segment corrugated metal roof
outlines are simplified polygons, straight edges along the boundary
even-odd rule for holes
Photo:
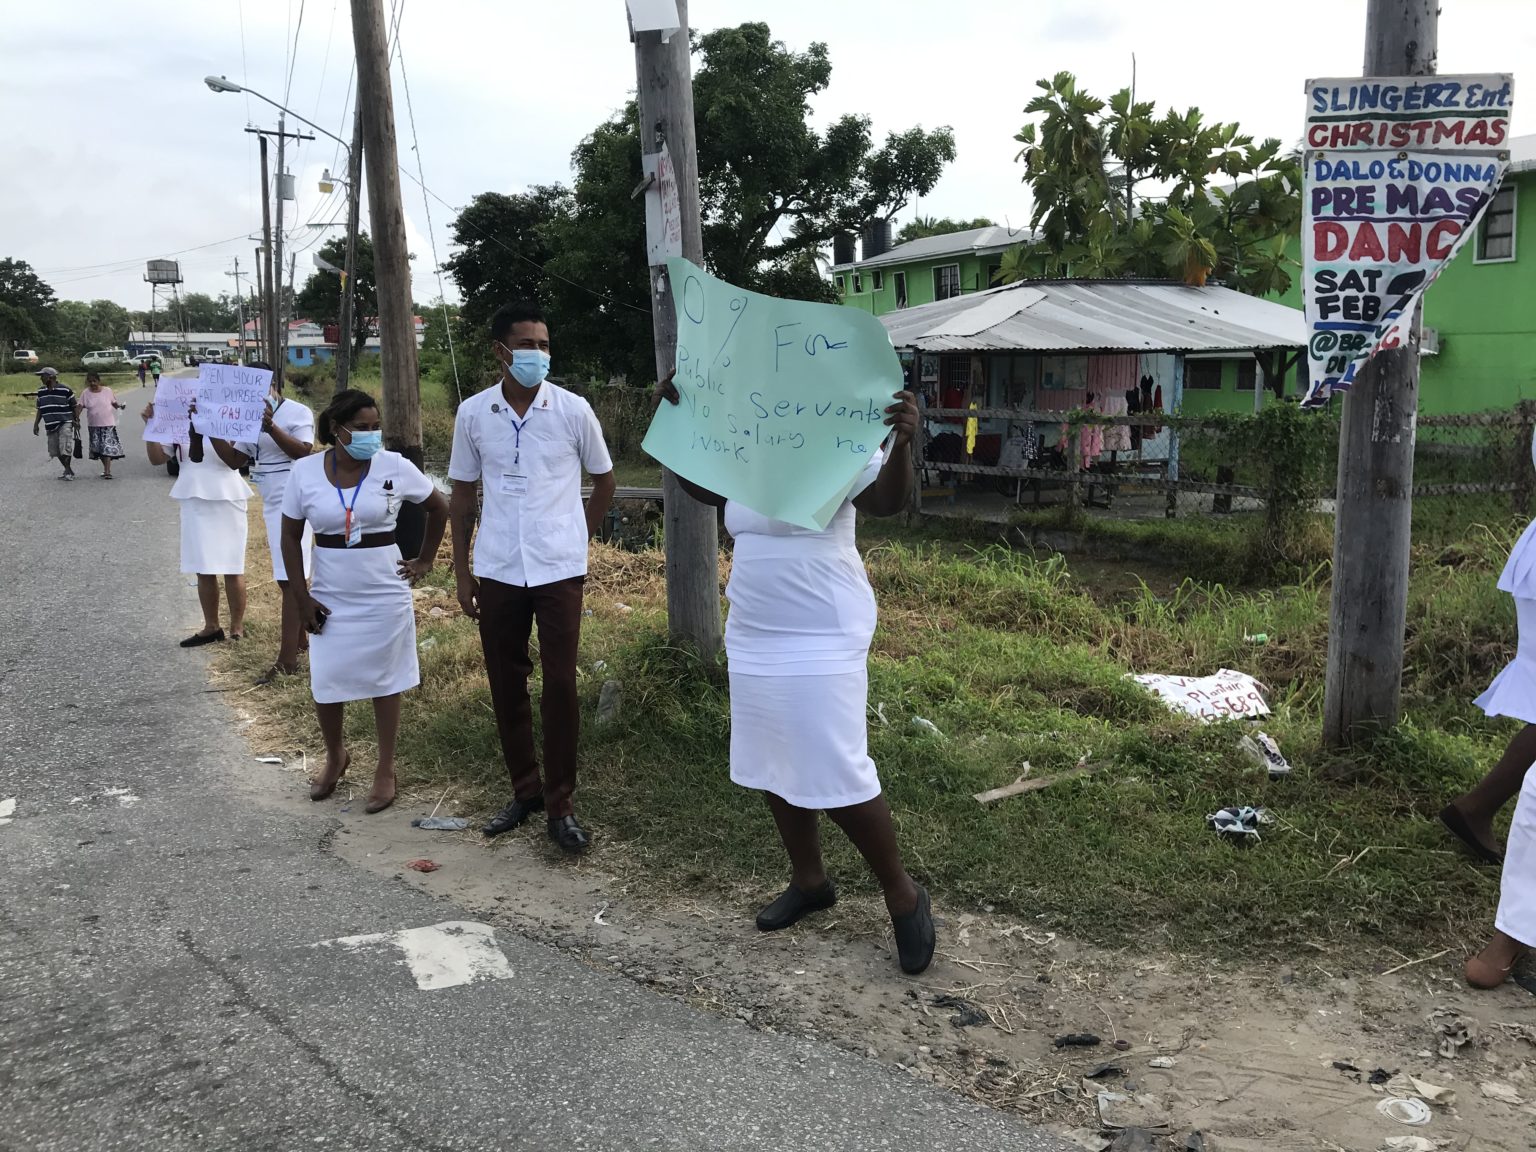
[[[833,271],[871,268],[944,257],[1001,251],[1030,240],[1032,234],[1026,229],[1011,230],[1001,226],[987,227],[925,237],[899,244],[879,256],[849,264],[834,266]]]
[[[1509,171],[1515,174],[1536,170],[1536,134],[1509,138],[1510,166]]]
[[[989,351],[1126,352],[1241,351],[1304,346],[1307,335],[1302,311],[1217,286],[1195,287],[1172,283],[1092,280],[1026,282],[881,315],[894,346],[930,352]]]

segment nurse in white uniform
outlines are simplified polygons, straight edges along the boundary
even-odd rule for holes
[[[193,429],[190,448],[183,453],[171,495],[180,506],[180,572],[197,575],[198,596],[204,620],[202,629],[179,643],[187,649],[226,640],[226,633],[219,621],[219,581],[222,576],[230,617],[228,639],[241,640],[246,606],[244,574],[248,531],[246,510],[251,490],[243,478],[225,466],[212,452],[204,452],[203,437]],[[156,466],[170,462],[175,445],[146,442],[149,463]],[[142,412],[147,423],[155,412],[152,402]]]
[[[365,811],[373,814],[391,806],[395,796],[394,760],[403,692],[419,684],[415,621],[410,586],[431,570],[447,525],[448,503],[421,471],[399,454],[384,450],[377,403],[366,393],[350,389],[337,394],[318,419],[318,438],[330,449],[295,461],[284,493],[282,551],[287,571],[300,571],[305,524],[314,530],[313,580],[308,588],[296,580],[291,586],[301,624],[312,634],[310,664],[312,692],[327,751],[325,765],[310,789],[313,801],[329,798],[351,760],[343,738],[343,711],[346,701],[373,700],[379,758]],[[401,503],[424,503],[427,523],[420,556],[405,560],[395,542],[395,526]]]
[[[1533,521],[1518,538],[1497,585],[1515,599],[1518,625],[1517,654],[1475,703],[1490,717],[1509,717],[1525,722],[1493,769],[1471,792],[1447,805],[1440,818],[1481,857],[1497,860],[1497,845],[1492,836],[1492,818],[1512,794],[1519,793],[1504,856],[1495,938],[1465,965],[1467,981],[1477,988],[1493,988],[1503,983],[1522,954],[1536,945],[1536,772],[1528,771],[1536,755],[1536,525]]]
[[[279,383],[275,377],[258,441],[234,443],[217,439],[212,442],[221,460],[231,469],[249,468],[251,480],[260,495],[274,579],[283,591],[280,648],[274,665],[256,682],[263,687],[282,675],[297,674],[299,653],[307,647],[292,596],[281,550],[282,501],[293,462],[313,453],[314,415],[306,405],[284,397]],[[306,526],[303,542],[304,579],[310,575],[313,532]],[[250,367],[271,370],[266,362],[252,361]]]
[[[894,515],[908,506],[914,476],[910,444],[920,418],[914,396],[903,391],[886,411],[893,434],[887,451],[875,457],[824,531],[816,532],[771,519],[684,480],[682,485],[695,499],[725,509],[725,526],[734,538],[732,573],[726,592],[730,607],[725,634],[731,698],[731,778],[737,783],[763,792],[792,865],[789,887],[756,915],[760,931],[777,931],[835,903],[836,891],[822,864],[817,812],[824,810],[855,844],[879,880],[892,921],[900,966],[910,975],[924,971],[932,959],[935,937],[928,894],[904,870],[890,813],[867,745],[867,659],[876,624],[876,602],[855,543],[856,509],[875,516]],[[657,395],[675,404],[679,397],[670,377],[658,384]]]

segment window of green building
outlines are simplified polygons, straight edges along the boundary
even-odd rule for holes
[[[846,294],[846,284],[845,277],[841,274],[836,277],[836,284],[839,294]]]
[[[882,291],[884,286],[883,277],[883,271],[877,269],[872,272],[872,290],[876,292]]]
[[[1505,183],[1493,197],[1487,208],[1477,236],[1476,263],[1482,263],[1511,261],[1515,259],[1516,189],[1512,183]]]
[[[894,288],[897,308],[905,308],[908,304],[906,273],[899,271],[894,274]]]
[[[961,291],[960,284],[960,272],[958,263],[933,268],[935,300],[945,300],[959,295]]]
[[[1184,386],[1186,390],[1220,390],[1222,383],[1222,360],[1202,359],[1200,360],[1187,360],[1185,366],[1185,381]]]
[[[1256,389],[1257,367],[1256,361],[1249,360],[1238,361],[1237,372],[1236,390],[1240,392],[1252,392]]]
[[[863,290],[862,274],[856,271],[853,275],[852,285],[853,284],[852,290],[854,294],[861,294]]]

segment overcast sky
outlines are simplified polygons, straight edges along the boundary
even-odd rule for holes
[[[246,124],[275,125],[276,111],[251,98],[208,91],[201,77],[214,72],[255,88],[342,136],[350,137],[351,42],[348,0],[5,0],[0,119],[6,129],[0,196],[0,255],[25,259],[66,299],[111,298],[136,309],[148,306],[144,259],[180,258],[188,292],[229,290],[233,256],[248,271],[261,221],[257,151]],[[692,0],[690,18],[701,30],[760,19],[795,50],[825,40],[833,62],[832,86],[814,101],[818,122],[849,112],[870,114],[876,136],[915,125],[954,127],[959,155],[920,212],[1021,222],[1029,216],[1012,140],[1037,79],[1066,69],[1103,97],[1129,82],[1135,52],[1139,97],[1237,122],[1255,137],[1299,138],[1305,78],[1358,74],[1362,58],[1365,0],[1293,0],[1272,6],[1243,0],[944,0]],[[408,76],[426,184],[450,204],[462,205],[478,192],[570,180],[569,153],[584,134],[627,100],[635,81],[622,0],[384,0],[401,6],[401,54],[393,69],[401,165],[417,172],[401,70]],[[1441,72],[1516,71],[1516,134],[1536,132],[1530,60],[1536,59],[1534,0],[1444,0],[1439,33]],[[330,234],[303,225],[342,218],[341,196],[323,197],[315,185],[325,166],[344,167],[336,145],[323,138],[290,153],[299,199],[288,207],[296,247]],[[439,294],[421,188],[403,180],[419,302]],[[450,210],[434,199],[429,210],[438,259],[446,259]],[[300,280],[311,266],[312,248],[299,254]]]

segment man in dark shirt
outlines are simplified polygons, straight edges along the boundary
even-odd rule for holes
[[[36,414],[33,431],[37,436],[41,425],[46,431],[49,454],[59,460],[63,466],[62,480],[74,480],[74,473],[72,467],[76,422],[75,397],[71,389],[61,383],[54,368],[43,368],[40,373],[40,387],[36,394]]]

